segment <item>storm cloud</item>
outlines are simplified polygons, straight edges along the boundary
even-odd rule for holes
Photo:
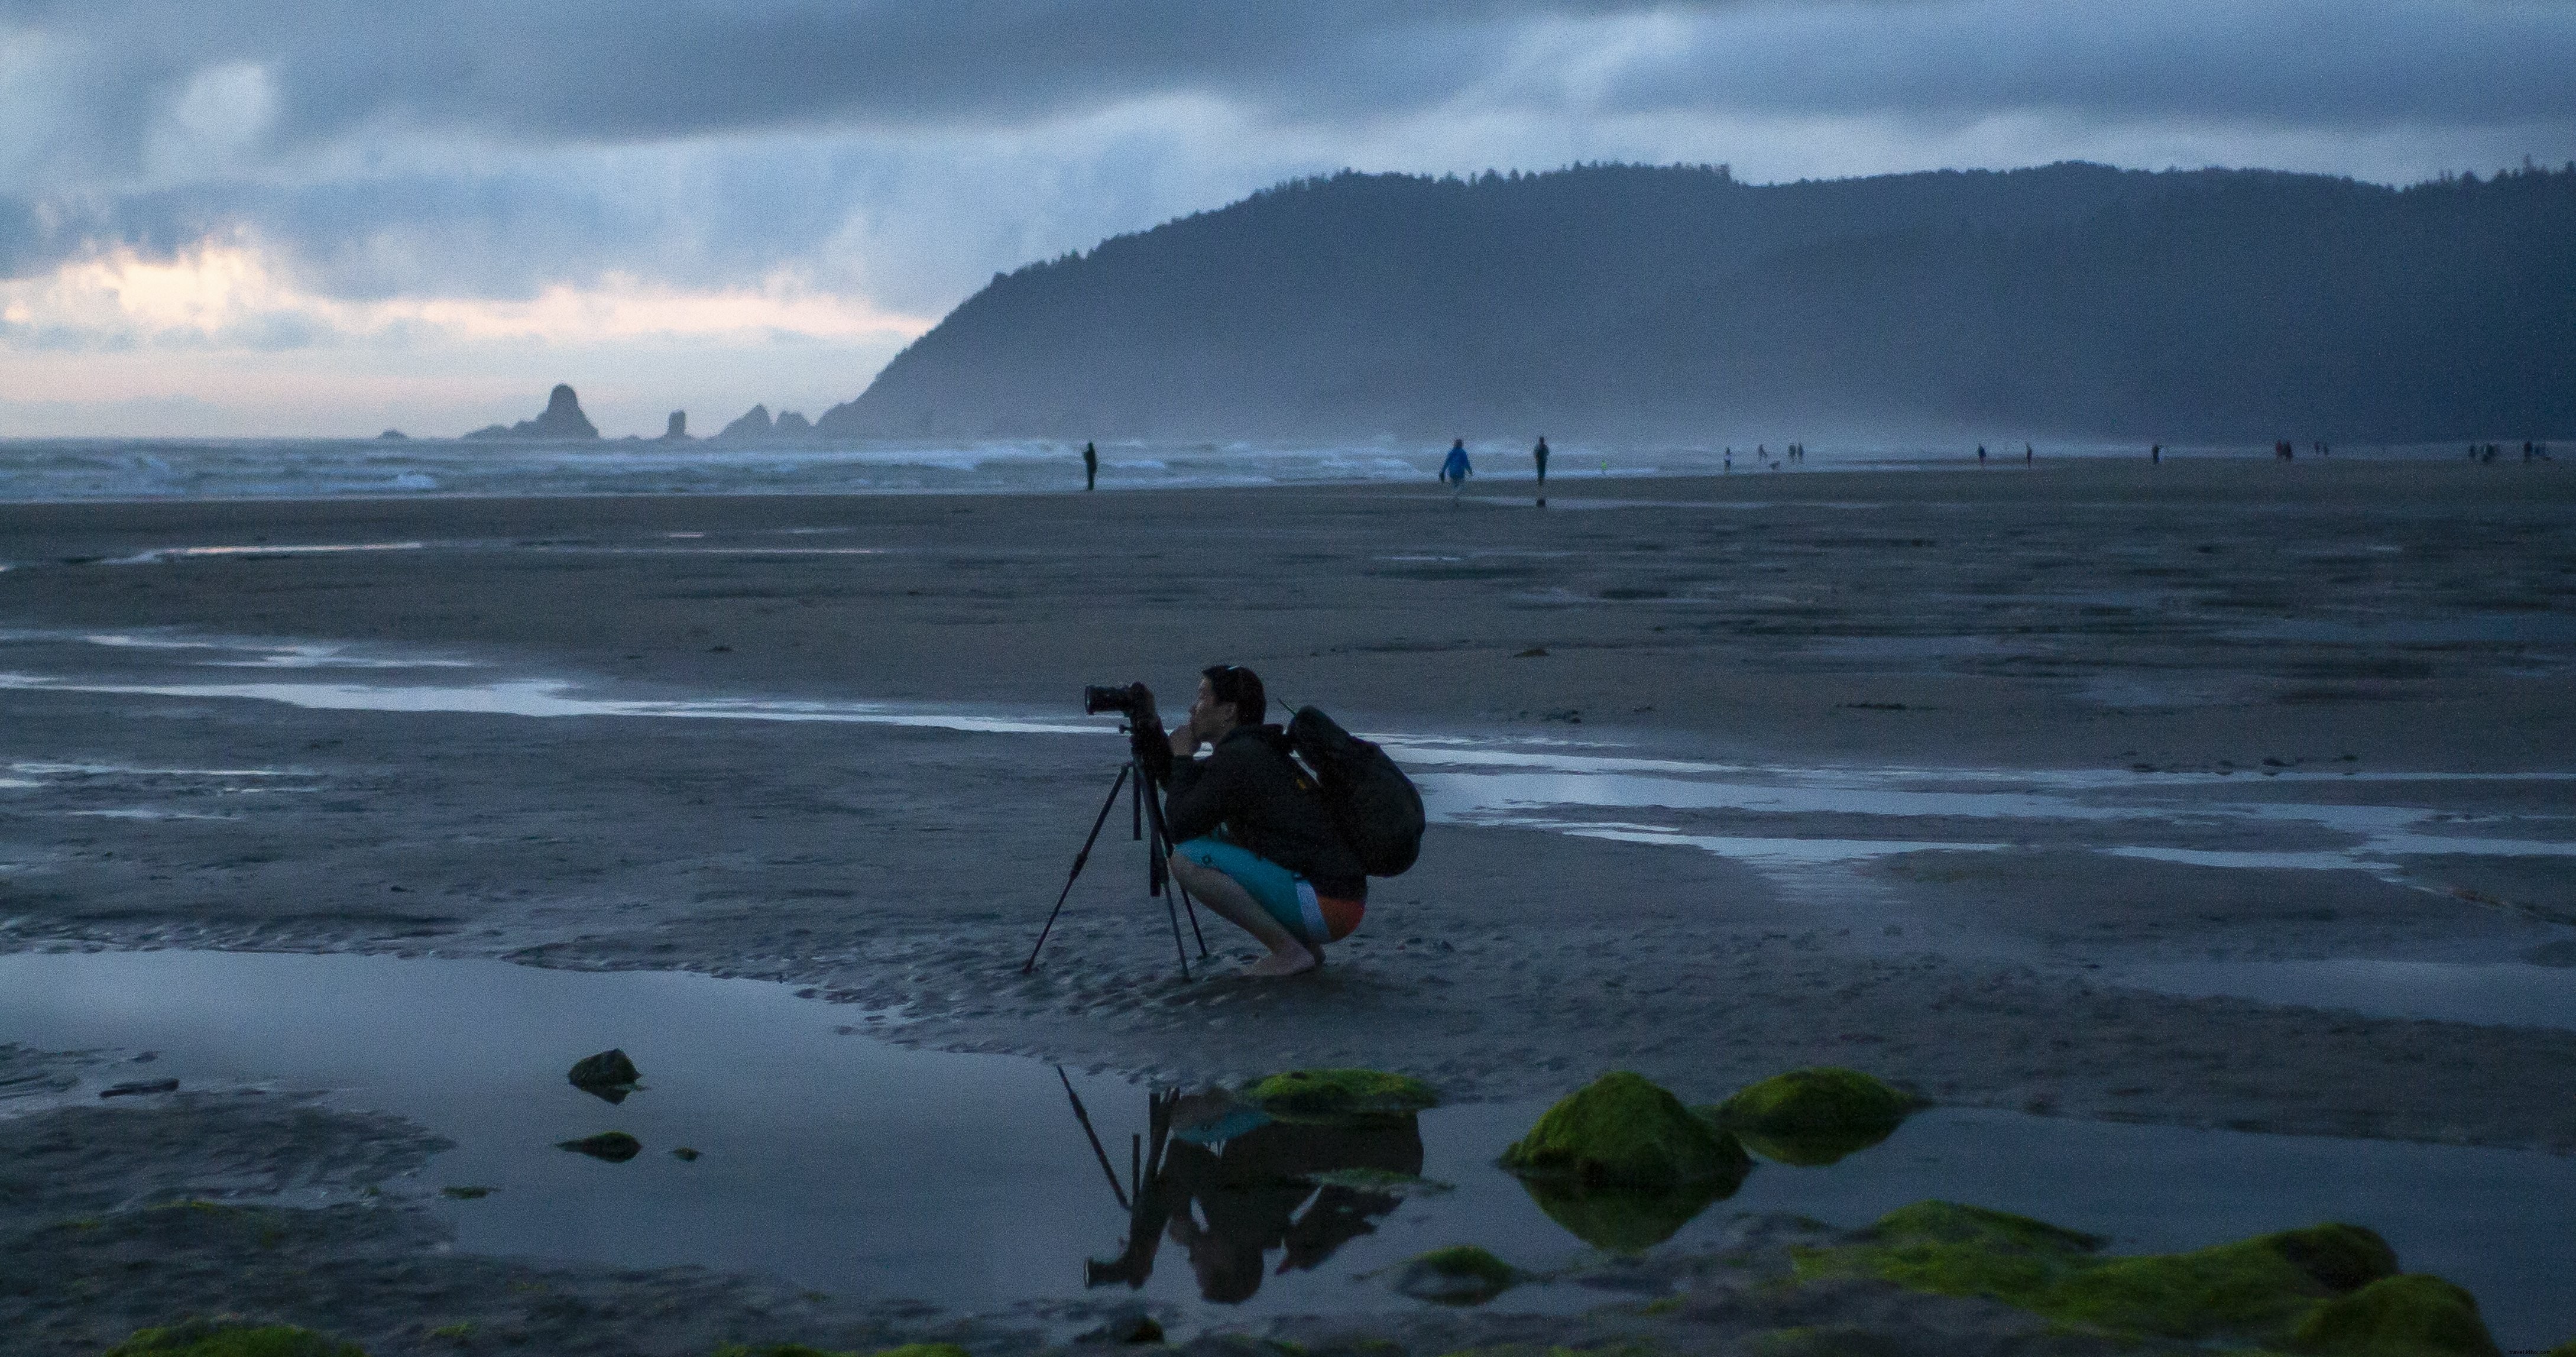
[[[432,297],[524,302],[554,289],[829,292],[886,315],[934,317],[999,271],[1224,202],[1280,179],[1348,167],[1441,173],[1602,160],[1725,162],[1753,181],[2083,158],[2133,166],[2266,165],[2392,181],[2576,155],[2576,5],[2490,0],[2206,0],[2113,7],[2021,0],[1633,3],[1622,0],[1327,0],[1302,6],[1167,0],[616,4],[601,0],[460,0],[442,4],[0,0],[0,278],[28,280],[118,254],[163,261],[216,245],[255,252],[304,296],[373,303]],[[20,296],[0,348],[39,331],[77,345],[79,328]],[[262,322],[327,348],[329,320]],[[854,348],[845,397],[886,353]],[[100,347],[152,341],[101,332]]]

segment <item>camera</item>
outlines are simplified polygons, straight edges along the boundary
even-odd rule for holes
[[[1143,683],[1131,683],[1126,685],[1088,685],[1083,690],[1083,712],[1087,715],[1111,712],[1132,716],[1141,704],[1151,699]]]

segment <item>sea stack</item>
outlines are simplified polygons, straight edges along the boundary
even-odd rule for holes
[[[764,404],[756,404],[748,412],[725,426],[716,436],[720,440],[762,439],[769,436],[772,428],[771,415]]]
[[[594,440],[599,437],[598,431],[580,409],[574,389],[567,384],[558,384],[552,389],[546,409],[533,420],[524,420],[510,426],[492,425],[464,435],[467,439],[571,439]]]
[[[663,441],[688,441],[691,437],[686,431],[686,411],[674,411],[669,414],[665,432],[662,436]]]

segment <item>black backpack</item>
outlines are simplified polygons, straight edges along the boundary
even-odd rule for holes
[[[1369,875],[1389,877],[1401,874],[1416,862],[1427,820],[1419,792],[1379,745],[1353,736],[1314,706],[1298,709],[1286,729],[1292,750],[1314,774],[1330,817]]]

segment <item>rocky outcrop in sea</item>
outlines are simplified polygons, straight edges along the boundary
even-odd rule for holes
[[[523,420],[509,426],[496,424],[462,435],[466,439],[489,440],[537,440],[570,439],[595,440],[601,435],[581,410],[574,389],[567,384],[558,384],[552,389],[546,409],[533,420]]]
[[[757,404],[742,416],[725,426],[715,437],[721,440],[744,442],[757,442],[806,439],[815,435],[814,425],[801,412],[787,411],[779,413],[773,420],[765,404]]]

